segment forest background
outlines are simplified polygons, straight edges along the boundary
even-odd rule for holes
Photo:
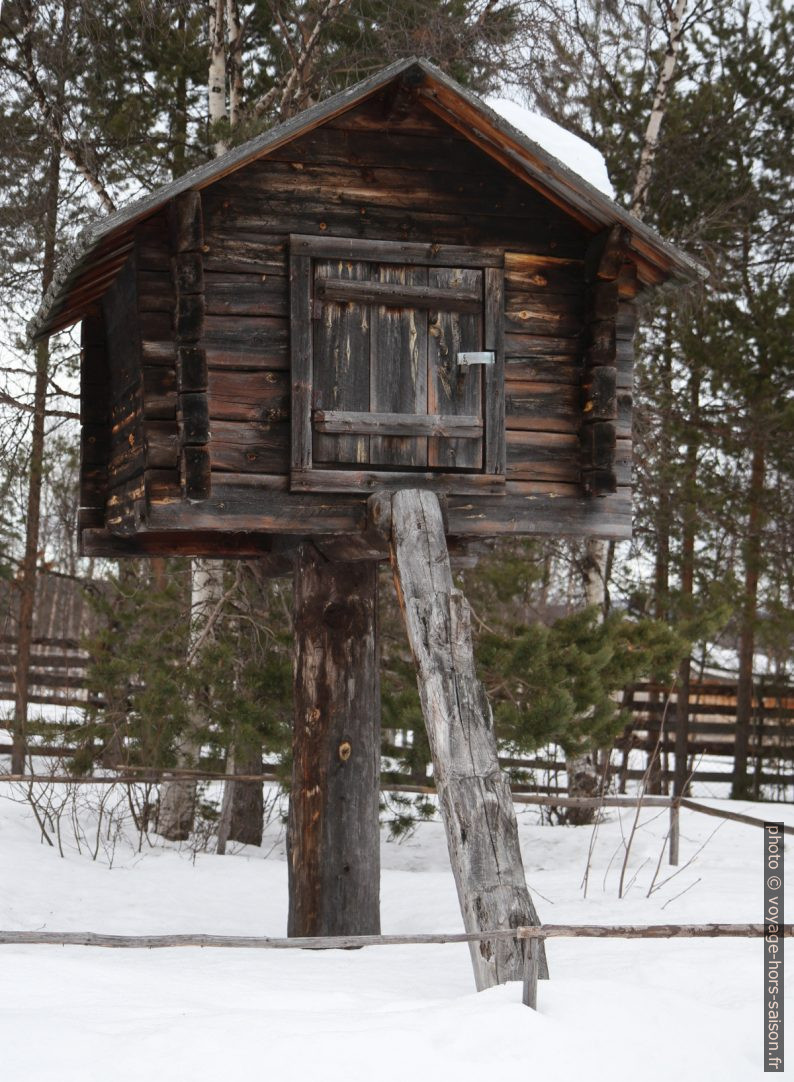
[[[555,745],[569,758],[569,784],[592,785],[625,718],[620,693],[642,676],[674,688],[684,710],[690,684],[704,668],[725,665],[738,679],[736,796],[748,797],[747,745],[757,681],[791,684],[794,665],[794,386],[792,281],[793,11],[783,0],[756,3],[650,0],[230,0],[4,0],[0,14],[0,285],[0,574],[6,581],[2,631],[14,644],[16,699],[9,717],[17,769],[25,766],[24,741],[35,734],[27,677],[37,590],[44,575],[66,577],[86,590],[92,607],[89,682],[107,704],[85,717],[70,770],[91,772],[93,765],[160,768],[201,764],[245,774],[262,772],[263,755],[288,780],[291,701],[290,582],[263,578],[255,562],[89,560],[76,552],[79,348],[74,333],[31,348],[24,333],[61,256],[84,224],[405,55],[423,55],[475,92],[513,97],[595,144],[606,158],[618,201],[707,265],[709,282],[680,292],[655,291],[643,305],[635,386],[634,539],[617,545],[549,539],[502,543],[460,575],[476,619],[478,660],[505,750],[524,753]],[[422,778],[428,758],[412,666],[386,577],[381,588],[384,749],[395,763]],[[225,841],[261,838],[262,786],[231,785],[222,809],[202,801],[200,786],[162,786],[155,828],[170,838],[186,837],[198,812]],[[389,808],[398,832],[429,808],[399,800]],[[413,731],[412,746],[394,747],[395,732]]]

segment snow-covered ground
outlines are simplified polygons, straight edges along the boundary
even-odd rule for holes
[[[667,941],[551,940],[547,948],[553,980],[540,984],[538,1013],[521,1006],[519,983],[475,994],[465,945],[387,947],[345,952],[258,951],[183,948],[151,951],[29,946],[0,946],[0,1074],[5,1082],[167,1080],[245,1080],[383,1082],[421,1075],[439,1082],[480,1082],[487,1077],[576,1082],[743,1082],[762,1077],[762,942],[709,940]],[[199,932],[284,935],[288,892],[282,827],[275,816],[264,847],[221,857],[156,845],[139,853],[123,838],[114,846],[112,867],[67,848],[65,858],[41,842],[29,807],[12,801],[0,789],[0,928],[136,933]],[[596,839],[587,898],[581,890],[592,830],[540,825],[536,810],[518,810],[527,876],[543,919],[549,922],[759,922],[762,918],[762,831],[682,812],[682,868],[674,877],[663,859],[655,891],[646,898],[664,840],[668,813],[644,812],[630,854],[627,897],[617,899],[623,838],[630,833],[633,812],[610,812]],[[430,822],[401,844],[383,841],[382,930],[392,932],[459,930],[461,923],[440,823]],[[751,814],[794,823],[794,808],[778,805],[750,805]]]

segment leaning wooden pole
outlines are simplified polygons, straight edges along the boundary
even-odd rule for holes
[[[440,505],[437,496],[429,491],[405,490],[395,493],[391,502],[391,557],[398,594],[417,671],[419,692],[430,744],[440,808],[466,932],[540,924],[526,885],[515,814],[509,786],[499,766],[491,709],[475,671],[469,609],[466,599],[453,583]],[[477,990],[523,977],[523,949],[516,940],[502,939],[470,944]],[[540,977],[548,977],[544,953],[540,958]]]
[[[308,542],[299,547],[294,576],[294,630],[295,652],[293,762],[288,824],[289,936],[328,936],[374,934],[380,933],[379,901],[380,851],[379,817],[380,701],[377,643],[377,565],[374,561],[340,562],[327,560]]]

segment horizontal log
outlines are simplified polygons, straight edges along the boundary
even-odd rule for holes
[[[503,266],[505,254],[499,249],[490,249],[480,246],[452,245],[388,241],[350,240],[331,236],[296,234],[290,235],[290,250],[295,254],[307,254],[323,259],[366,260],[382,263],[407,263],[433,266],[456,267],[466,267]]]
[[[583,374],[582,357],[576,354],[552,354],[554,355],[529,357],[513,356],[506,359],[505,378],[510,381],[519,381],[541,383],[558,383],[577,387],[581,386]],[[632,386],[629,381],[628,388]]]
[[[508,379],[505,385],[505,408],[507,429],[531,429],[537,431],[578,432],[581,422],[580,388],[572,385],[538,383],[527,381]]]
[[[397,946],[479,942],[485,939],[516,939],[518,934],[518,929],[500,929],[495,931],[467,933],[417,933],[413,934],[272,938],[268,937],[217,935],[197,933],[139,936],[105,934],[82,932],[0,931],[0,944],[80,946],[132,949],[154,949],[184,947],[219,948],[323,950],[360,948],[370,946]]]
[[[489,475],[471,474],[405,472],[374,469],[309,469],[300,471],[292,470],[290,475],[292,491],[300,492],[325,491],[344,493],[408,487],[417,488],[430,488],[438,492],[479,495],[501,493],[504,487],[504,481]]]
[[[518,939],[579,938],[667,939],[672,938],[748,938],[763,937],[768,933],[765,924],[713,924],[669,925],[541,925],[537,927],[521,927],[518,932]],[[780,936],[791,937],[794,933],[794,925],[781,926]]]
[[[350,534],[366,530],[366,502],[363,496],[288,492],[289,477],[258,474],[214,475],[212,496],[205,505],[187,508],[178,500],[150,501],[148,528],[154,530],[260,531],[289,534]],[[593,536],[620,539],[631,536],[631,505],[628,491],[622,490],[595,503],[581,495],[579,485],[507,481],[503,496],[449,497],[449,533],[454,536],[483,538],[510,534],[550,534],[560,536]]]
[[[322,198],[331,206],[345,201],[376,207],[466,213],[512,219],[518,222],[538,222],[549,219],[549,207],[532,187],[508,178],[492,167],[468,173],[462,161],[447,160],[443,169],[428,169],[425,161],[388,160],[390,147],[379,141],[381,162],[366,168],[352,162],[316,162],[289,160],[280,161],[272,157],[251,165],[244,174],[227,177],[223,183],[224,199],[234,201],[254,197],[266,202],[272,198],[311,201]],[[571,232],[571,220],[552,212],[555,225],[563,232]]]
[[[265,273],[224,273],[206,272],[205,279],[206,312],[210,315],[266,316],[283,318],[288,315],[289,303],[288,279],[285,274]]]
[[[251,424],[214,420],[212,424],[212,435],[210,450],[212,469],[237,473],[257,472],[269,474],[280,473],[287,474],[289,469],[290,428],[288,423],[279,421]]]
[[[575,484],[579,482],[581,472],[579,438],[575,433],[566,433],[507,430],[507,477],[512,480],[538,480],[565,481]]]
[[[281,371],[237,371],[230,369],[210,369],[208,380],[208,390],[210,419],[267,423],[288,420],[290,415],[290,381],[288,373]]]
[[[533,293],[541,297],[548,293],[557,294],[571,294],[579,298],[584,296],[584,276],[583,261],[575,259],[561,259],[556,257],[505,251],[505,287],[508,292],[513,291]]]
[[[319,301],[344,303],[375,304],[387,307],[408,307],[420,309],[437,309],[445,311],[478,312],[482,309],[483,299],[481,290],[461,289],[438,289],[428,286],[414,286],[397,283],[328,278],[318,278],[314,284],[315,296]],[[316,313],[317,318],[321,318],[321,311]]]
[[[408,414],[315,410],[313,416],[314,427],[318,432],[329,434],[431,436],[465,438],[482,438],[483,424],[481,417],[463,415],[457,416],[434,414]]]
[[[505,307],[504,320],[505,330],[511,333],[545,335],[573,338],[581,333],[583,326],[582,306],[578,296],[566,295],[550,295],[508,291],[505,295]]]
[[[550,356],[554,357],[558,356],[575,359],[581,356],[581,345],[578,337],[566,337],[538,334],[507,332],[505,336],[505,354],[509,366],[510,358],[532,358]]]

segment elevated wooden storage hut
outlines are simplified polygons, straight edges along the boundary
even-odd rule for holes
[[[89,228],[63,266],[33,332],[48,335],[82,319],[82,434],[80,530],[84,552],[231,555],[268,551],[280,537],[356,538],[364,531],[366,496],[374,489],[414,485],[446,495],[447,530],[452,537],[545,533],[627,537],[630,531],[632,341],[635,298],[647,286],[697,273],[697,266],[428,63],[408,59],[317,106]]]
[[[508,533],[624,537],[630,535],[631,392],[635,297],[646,287],[699,273],[696,265],[429,64],[408,59],[308,111],[88,229],[57,277],[33,332],[47,335],[82,320],[81,540],[84,553],[263,557],[275,572],[295,565],[295,707],[289,829],[290,935],[343,934],[379,931],[379,696],[376,560],[389,551],[414,659],[450,855],[466,929],[509,933],[471,945],[478,989],[521,975],[521,946],[508,931],[538,920],[527,889],[509,786],[500,772],[490,710],[474,669],[468,607],[452,579],[447,544]]]

